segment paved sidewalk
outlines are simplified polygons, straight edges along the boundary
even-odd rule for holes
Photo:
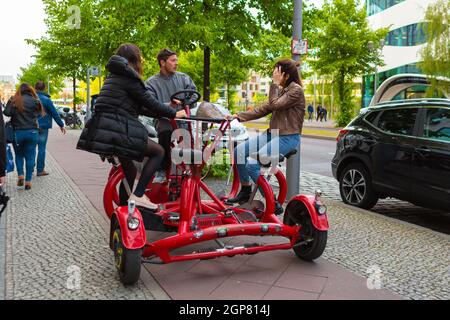
[[[385,290],[368,290],[367,285],[367,279],[351,272],[326,259],[320,259],[314,263],[307,263],[298,259],[291,250],[263,253],[253,256],[239,256],[232,258],[222,258],[210,261],[194,261],[165,265],[146,265],[145,268],[150,271],[160,285],[172,299],[229,299],[233,300],[286,299],[398,299],[402,297]],[[94,205],[103,217],[103,211],[101,200],[103,189],[109,166],[100,162],[99,157],[83,152],[74,150],[78,133],[72,131],[66,138],[56,133],[50,134],[49,150],[68,175]],[[153,239],[167,236],[167,234],[152,232],[148,236]],[[230,239],[229,243],[234,243],[237,239]],[[239,240],[244,243],[250,240]],[[271,242],[278,239],[272,238]]]
[[[142,300],[167,299],[167,295],[155,282],[149,273],[143,272],[141,280],[135,287],[125,288],[120,283],[113,262],[113,255],[108,246],[108,225],[105,220],[93,207],[80,190],[64,172],[52,156],[48,155],[46,169],[52,174],[46,178],[34,178],[32,191],[17,190],[17,177],[13,174],[8,175],[8,193],[12,199],[7,210],[6,222],[7,228],[6,259],[6,299],[48,299],[52,300],[69,299],[117,299],[121,300],[134,299]]]

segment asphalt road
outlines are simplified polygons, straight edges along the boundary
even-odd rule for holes
[[[388,199],[384,200],[380,200],[378,204],[370,211],[393,218],[408,222],[446,234],[450,234],[450,212],[446,212],[419,207],[409,203],[395,199]],[[302,137],[301,152],[301,171],[317,174],[325,177],[332,178],[331,165],[331,161],[334,156],[336,148],[336,142],[331,140],[325,140]],[[249,136],[253,136],[257,133],[252,131]],[[336,193],[340,192],[336,189]]]

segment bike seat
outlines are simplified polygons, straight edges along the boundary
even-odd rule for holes
[[[277,156],[278,155],[269,156],[265,155],[261,155],[257,152],[250,154],[251,158],[256,160],[264,167],[270,167],[273,163],[277,164],[282,163],[287,159],[288,159],[294,155],[297,154],[298,151],[294,149],[292,151],[285,155],[281,154]]]
[[[172,150],[172,158],[174,162],[178,159],[174,159],[174,155],[178,156],[179,158],[184,160],[182,161],[186,164],[202,164],[203,158],[203,152],[200,150],[184,148],[175,148],[173,149]],[[190,163],[186,163],[185,161],[190,161]]]

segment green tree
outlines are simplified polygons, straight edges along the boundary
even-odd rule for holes
[[[76,103],[81,102],[76,93],[76,80],[85,79],[87,68],[92,65],[97,65],[99,58],[99,52],[96,50],[102,28],[97,17],[99,12],[96,0],[92,0],[76,1],[77,0],[43,0],[45,7],[46,17],[45,22],[47,26],[47,35],[37,40],[28,40],[28,43],[32,44],[37,48],[39,61],[48,66],[52,73],[72,78],[74,86],[74,110],[75,112]]]
[[[364,8],[358,8],[356,0],[333,0],[325,3],[323,9],[322,22],[321,20],[322,27],[319,31],[317,37],[317,46],[319,49],[317,61],[310,61],[314,68],[320,73],[334,76],[337,89],[337,101],[339,106],[339,110],[336,121],[338,126],[345,126],[352,119],[354,107],[352,100],[352,94],[353,80],[357,77],[369,73],[374,64],[383,65],[381,58],[378,55],[379,50],[369,50],[368,45],[371,40],[374,43],[375,49],[379,49],[380,40],[386,36],[388,29],[382,29],[373,31],[369,28],[367,20],[366,11]]]
[[[45,65],[39,61],[35,61],[26,67],[20,68],[21,72],[18,79],[20,83],[28,83],[33,86],[35,85],[37,81],[44,81],[48,85],[47,81],[51,81],[49,86],[51,95],[57,94],[61,91],[64,86],[63,79],[60,75],[56,75]]]
[[[421,53],[422,59],[423,61],[418,65],[424,73],[431,76],[430,80],[432,84],[431,90],[433,91],[441,90],[447,93],[450,93],[449,81],[441,81],[436,77],[445,77],[450,79],[450,2],[445,0],[440,0],[435,3],[430,5],[427,9],[425,19],[427,22],[425,31],[427,36],[427,43]]]

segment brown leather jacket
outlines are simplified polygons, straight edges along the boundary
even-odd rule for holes
[[[301,134],[302,132],[305,110],[305,98],[303,88],[298,84],[293,82],[286,88],[282,88],[275,84],[272,84],[270,88],[269,101],[252,111],[242,112],[238,114],[238,119],[242,122],[258,119],[273,113],[270,123],[270,129],[279,129],[279,135]]]

